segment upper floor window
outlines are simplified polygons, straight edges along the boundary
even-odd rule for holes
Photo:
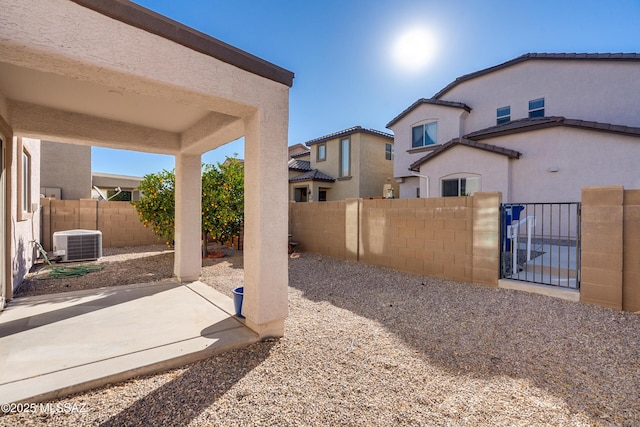
[[[432,122],[422,125],[416,126],[412,128],[412,148],[416,148],[429,145],[437,144],[437,122]]]
[[[545,115],[545,103],[544,98],[541,98],[529,101],[529,118],[540,117],[544,117]]]
[[[340,140],[340,166],[339,177],[347,177],[351,176],[350,169],[350,138],[345,138]]]
[[[498,125],[509,122],[511,120],[510,117],[510,106],[504,106],[506,107],[501,107],[497,109],[497,117],[496,124]]]
[[[393,144],[390,144],[386,143],[385,146],[385,159],[388,160],[394,160],[394,148]]]
[[[317,145],[317,161],[325,161],[326,159],[326,144],[324,143],[322,143]]]

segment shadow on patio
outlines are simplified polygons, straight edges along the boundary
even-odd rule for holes
[[[62,294],[19,298],[12,301],[0,316],[0,402],[35,401],[53,398],[148,373],[157,372],[196,361],[227,350],[244,346],[257,341],[258,337],[233,316],[233,305],[230,299],[201,282],[185,284],[170,281],[79,291]]]

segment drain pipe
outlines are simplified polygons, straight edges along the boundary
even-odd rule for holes
[[[426,198],[429,198],[430,196],[430,180],[429,176],[419,174],[412,170],[410,170],[410,171],[412,175],[420,178],[424,178],[426,181]]]

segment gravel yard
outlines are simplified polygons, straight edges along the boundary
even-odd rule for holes
[[[266,341],[158,375],[147,376],[62,399],[59,403],[83,409],[69,414],[17,414],[0,417],[1,425],[104,426],[145,425],[190,425],[359,426],[374,425],[525,426],[640,425],[640,315],[519,292],[464,284],[303,253],[299,259],[289,259],[289,314],[284,338]],[[137,253],[105,249],[104,270],[74,279],[29,280],[17,296],[159,280],[172,276],[173,253],[161,247],[137,248]],[[243,276],[242,255],[225,247],[226,258],[204,261],[203,280],[227,295]]]

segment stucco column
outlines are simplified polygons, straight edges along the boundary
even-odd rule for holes
[[[287,297],[288,275],[288,203],[287,134],[288,114],[286,107],[265,112],[260,110],[245,120],[245,219],[244,242],[244,290],[243,313],[246,318],[246,325],[263,337],[284,335],[284,321],[288,313]]]
[[[175,246],[174,273],[180,281],[188,282],[198,280],[201,274],[202,263],[201,258],[201,155],[177,154],[175,164],[175,174],[176,178],[175,187]]]

